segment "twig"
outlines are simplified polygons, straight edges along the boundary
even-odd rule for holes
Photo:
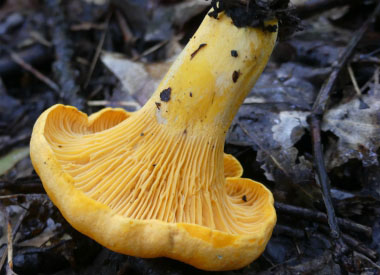
[[[52,41],[54,48],[56,60],[53,64],[53,68],[54,76],[60,87],[60,91],[59,94],[61,99],[66,103],[81,108],[83,103],[79,99],[77,95],[80,89],[76,82],[76,73],[71,65],[73,53],[72,42],[68,35],[68,21],[65,15],[65,10],[63,6],[63,1],[57,0],[45,0],[46,6],[53,23],[51,31],[53,37]]]
[[[85,22],[75,25],[71,25],[70,30],[73,31],[86,31],[94,29],[95,30],[104,30],[106,26],[105,25],[104,23],[98,24],[91,22]]]
[[[90,106],[102,106],[117,105],[127,107],[132,107],[136,109],[137,110],[141,108],[141,107],[137,102],[129,101],[115,101],[115,102],[104,100],[92,100],[87,102],[87,104]]]
[[[357,82],[351,65],[349,63],[347,66],[347,70],[348,70],[351,81],[358,96],[361,96],[362,95],[361,91]]]
[[[10,56],[12,60],[20,66],[27,71],[28,71],[34,75],[37,78],[43,82],[52,89],[57,92],[59,89],[58,85],[40,72],[31,65],[27,63],[16,53],[12,51],[9,51]]]
[[[20,180],[17,180],[17,182],[14,181],[0,180],[0,188],[1,192],[8,191],[6,192],[17,193],[44,193],[44,190],[40,180],[38,179],[37,179],[33,181],[20,182]]]
[[[372,87],[370,86],[374,84],[374,91],[376,95],[377,91],[377,90],[379,87],[378,82],[379,84],[379,77],[380,67],[377,66],[372,77],[360,88],[361,92],[362,93],[368,89]],[[380,64],[380,59],[379,61],[379,66]]]
[[[30,37],[34,39],[37,42],[46,47],[51,47],[54,45],[51,42],[46,39],[43,35],[36,31],[31,31],[29,35],[30,35]]]
[[[333,89],[340,73],[350,57],[359,42],[379,11],[380,11],[380,4],[378,4],[374,12],[370,16],[363,24],[360,29],[355,32],[351,40],[344,50],[340,56],[338,60],[333,66],[332,70],[329,77],[322,87],[313,105],[312,112],[317,115],[322,115],[325,108],[326,102],[330,93]]]
[[[15,236],[19,229],[21,224],[25,217],[28,211],[24,211],[20,216],[17,223],[16,224],[13,228],[13,231],[11,225],[9,216],[7,211],[3,204],[0,204],[0,208],[6,218],[7,226],[7,247],[3,252],[0,262],[0,271],[1,271],[4,265],[6,258],[8,258],[8,263],[7,274],[15,274],[13,271],[13,236]]]
[[[292,169],[289,165],[290,161],[285,161],[289,159],[287,155],[283,155],[282,161],[280,160],[278,155],[273,153],[265,147],[266,147],[253,132],[249,132],[245,127],[244,124],[238,121],[237,124],[241,129],[258,148],[267,156],[282,173],[282,179],[284,183],[286,179],[286,182],[290,184],[295,185],[294,180],[294,173]],[[311,193],[305,188],[298,184],[297,187],[306,197],[312,198]],[[252,144],[245,144],[241,146],[252,146]]]
[[[322,190],[322,194],[327,213],[328,221],[331,231],[330,236],[334,239],[340,238],[340,231],[332,202],[331,196],[330,189],[331,188],[324,161],[323,151],[321,141],[321,124],[320,117],[313,113],[309,117],[308,121],[310,125],[311,131],[315,167],[317,174],[317,180]]]
[[[379,80],[380,76],[379,78],[380,72],[380,68],[378,67],[377,67],[374,74],[374,80],[375,88],[374,86],[375,94],[377,94],[380,90]]]
[[[109,23],[112,13],[113,12],[109,12],[105,21],[105,29],[102,34],[100,40],[96,49],[96,51],[91,63],[90,68],[85,80],[84,84],[84,88],[87,88],[96,65],[100,55],[108,30]]]
[[[3,214],[4,215],[7,226],[7,246],[3,251],[3,252],[0,263],[0,273],[3,268],[3,267],[8,255],[9,255],[9,232],[11,232],[10,228],[11,229],[9,220],[9,216],[5,207],[1,202],[0,205],[0,210]]]
[[[13,271],[9,266],[9,264],[6,269],[6,275],[19,275]]]
[[[132,58],[132,61],[136,61],[143,57],[148,55],[156,51],[165,45],[170,41],[168,40],[164,40],[157,44],[156,44],[153,46],[144,51],[141,55],[135,56],[137,57]]]
[[[286,170],[281,164],[279,160],[278,160],[270,154],[270,152],[263,147],[256,137],[254,133],[250,133],[244,126],[242,123],[238,122],[237,123],[244,133],[260,148],[260,150],[264,151],[266,155],[270,157],[277,167],[283,172],[286,177],[290,178],[290,176]]]
[[[322,212],[309,209],[295,206],[277,202],[276,201],[275,206],[276,210],[280,213],[284,213],[292,215],[296,217],[300,217],[305,219],[321,223],[327,223],[327,215]],[[341,227],[349,232],[353,231],[357,233],[364,234],[367,238],[371,238],[372,234],[372,230],[371,228],[354,222],[347,219],[337,218],[338,223]]]
[[[35,45],[30,47],[24,50],[16,52],[20,58],[26,63],[30,64],[34,66],[46,63],[52,59],[51,51],[49,49],[41,45]],[[0,58],[0,73],[1,77],[11,74],[19,70],[20,66],[11,59],[10,55],[6,55],[2,58]],[[6,50],[3,44],[2,47]],[[2,44],[0,40],[0,45]]]
[[[124,42],[124,43],[128,45],[129,44],[132,42],[132,44],[135,40],[135,38],[132,33],[129,27],[127,22],[122,14],[119,10],[115,10],[115,13],[117,21],[123,36]]]
[[[333,68],[329,77],[322,87],[313,106],[309,121],[312,131],[313,147],[315,162],[319,183],[321,184],[330,226],[332,235],[336,238],[339,236],[339,230],[331,200],[329,181],[324,162],[321,141],[320,128],[321,120],[320,116],[324,113],[326,102],[330,93],[334,87],[339,74],[353,52],[356,46],[363,36],[373,19],[380,9],[380,4],[378,4],[373,14],[369,17],[358,31],[357,30],[337,62]]]
[[[8,261],[8,265],[11,270],[13,270],[13,244],[12,227],[8,216],[7,218],[7,247]]]
[[[337,61],[334,65],[329,77],[322,87],[314,103],[311,114],[308,119],[311,131],[314,161],[317,176],[317,180],[321,186],[323,198],[327,213],[328,221],[330,229],[330,235],[333,239],[333,243],[335,248],[334,254],[340,263],[342,253],[347,250],[344,243],[341,238],[339,227],[332,202],[330,190],[330,183],[325,166],[322,146],[321,141],[321,119],[325,109],[326,103],[330,93],[333,89],[341,71],[351,56],[354,50],[375,17],[380,10],[380,2],[376,7],[374,12],[370,16],[364,23],[359,30],[354,33],[353,37]]]
[[[366,56],[359,55],[359,56],[353,59],[352,62],[359,63],[367,63],[380,65],[380,58],[374,56],[370,56],[364,55]]]
[[[305,237],[305,234],[303,230],[292,227],[286,226],[287,225],[276,224],[275,229],[274,227],[273,235],[284,235],[293,238],[301,239]]]
[[[371,260],[371,259],[364,255],[358,252],[354,252],[354,256],[357,257],[361,258],[363,260],[367,261],[369,263],[380,272],[380,265],[379,265]]]
[[[366,57],[364,58],[359,60],[356,62],[370,63],[380,65],[380,58],[374,57]]]
[[[21,142],[23,142],[30,139],[30,133],[26,134],[24,134],[20,135],[8,140],[2,141],[2,143],[0,143],[0,153],[4,152],[3,151],[8,149],[17,144]],[[1,88],[1,83],[0,85],[0,90]]]
[[[0,261],[0,271],[1,271],[7,258],[8,252],[7,253],[7,248],[4,243],[4,248],[2,252],[2,255]]]
[[[276,271],[277,268],[280,268],[286,266],[287,264],[292,262],[296,260],[299,257],[292,257],[283,262],[282,263],[274,264],[270,261],[267,261],[271,264],[271,268],[270,266],[267,270],[264,271],[266,272],[270,272],[267,274],[277,274]],[[265,272],[264,274],[266,274]]]
[[[365,255],[371,259],[374,260],[376,260],[378,255],[377,252],[367,247],[361,242],[346,234],[342,234],[342,238],[346,244],[347,244],[354,250]],[[325,233],[327,233],[329,232],[329,228],[325,226],[321,225],[319,228]]]
[[[303,19],[305,19],[312,16],[334,8],[336,7],[354,4],[355,3],[359,3],[359,0],[310,0],[305,3],[300,5],[296,5],[296,14]]]
[[[324,267],[326,267],[331,260],[332,259],[331,255],[332,254],[327,251],[320,256],[313,259],[309,261],[304,262],[294,266],[289,266],[288,268],[292,271],[291,274],[315,274],[320,273],[317,271],[321,271]]]
[[[365,246],[364,244],[357,240],[346,234],[342,234],[342,237],[345,242],[346,243],[354,250],[358,251],[358,252],[363,254],[373,260],[376,260],[378,256],[377,252]]]
[[[6,195],[0,196],[0,200],[15,199],[15,198],[24,197],[28,200],[45,200],[47,196],[46,194],[12,194],[10,195]]]

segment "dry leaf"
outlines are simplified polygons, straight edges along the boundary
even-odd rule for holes
[[[115,53],[108,53],[104,52],[101,57],[102,61],[107,67],[120,81],[124,90],[127,94],[131,95],[137,100],[140,105],[143,105],[155,90],[163,77],[168,70],[172,63],[172,58],[170,58],[166,61],[162,62],[148,64],[143,62],[133,61],[123,55]],[[175,56],[178,52],[173,50],[172,54]]]
[[[380,146],[380,89],[373,89],[368,94],[361,97],[356,97],[345,103],[340,104],[330,110],[325,114],[322,127],[322,131],[332,131],[339,139],[337,143],[329,146],[326,156],[329,170],[345,163],[350,159],[356,158],[362,161],[363,166],[378,165],[378,161],[376,152]]]

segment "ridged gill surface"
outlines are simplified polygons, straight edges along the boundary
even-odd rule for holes
[[[268,215],[266,208],[269,198],[267,190],[249,180],[238,178],[225,178],[224,171],[223,137],[219,138],[197,135],[190,131],[171,131],[166,125],[156,123],[153,111],[145,110],[130,114],[122,111],[108,109],[93,115],[89,118],[75,109],[61,106],[50,112],[45,125],[45,137],[53,150],[64,171],[74,177],[75,187],[96,201],[106,204],[120,215],[136,219],[156,219],[171,223],[180,222],[198,224],[225,232],[238,234],[255,232],[260,224]],[[227,176],[233,176],[236,170],[242,168],[229,157],[225,157]]]

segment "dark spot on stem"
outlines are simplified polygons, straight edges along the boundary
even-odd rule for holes
[[[234,83],[236,83],[240,75],[240,72],[238,71],[234,71],[232,75],[232,79]]]
[[[157,109],[160,110],[161,104],[162,103],[156,102],[155,102]]]
[[[242,200],[245,202],[247,202],[247,198],[246,195],[243,195]]]
[[[168,102],[170,100],[171,94],[171,89],[170,87],[166,89],[165,89],[160,93],[160,97],[161,101]]]
[[[191,91],[190,93],[190,97],[192,97],[193,96]]]
[[[183,134],[187,134],[187,129],[185,129],[183,133]]]
[[[151,165],[154,167],[157,165],[155,164]]]
[[[266,31],[271,32],[276,32],[277,30],[277,25],[266,25],[265,28]]]
[[[62,145],[58,145],[59,148],[62,148]]]
[[[231,50],[231,56],[234,57],[238,57],[238,52],[235,50]]]
[[[140,136],[144,136],[144,133],[141,133]]]
[[[190,60],[194,58],[194,57],[199,51],[201,49],[207,45],[206,43],[203,43],[199,45],[198,49],[194,51],[191,55],[191,56]]]

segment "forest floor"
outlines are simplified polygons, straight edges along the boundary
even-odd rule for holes
[[[294,1],[293,11],[301,18],[300,30],[279,41],[263,74],[242,105],[227,135],[225,150],[240,160],[244,169],[244,177],[262,182],[274,193],[278,221],[266,250],[255,262],[240,270],[212,273],[214,274],[380,274],[380,171],[379,167],[380,127],[380,16],[378,1],[336,1],[313,0],[309,1]],[[56,103],[72,105],[89,115],[105,107],[120,107],[133,112],[145,103],[173,61],[193,34],[208,11],[211,1],[195,0],[182,1],[162,0],[68,0],[0,0],[0,274],[204,274],[208,273],[170,259],[144,259],[123,255],[110,251],[73,229],[64,219],[45,193],[40,180],[34,170],[29,157],[29,143],[34,123],[44,110]]]

